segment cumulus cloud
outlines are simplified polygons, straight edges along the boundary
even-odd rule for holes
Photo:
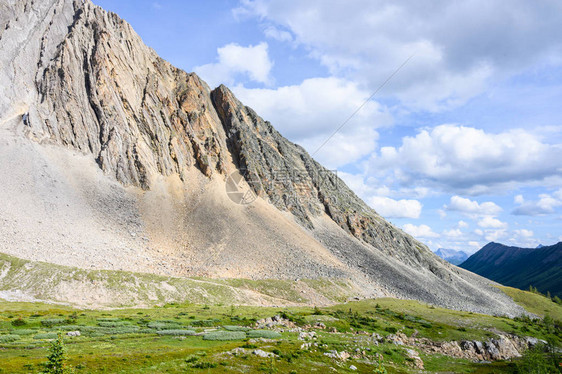
[[[539,6],[520,0],[505,2],[491,2],[483,0],[464,2],[436,1],[429,5],[416,2],[397,2],[389,0],[361,0],[350,2],[328,2],[321,0],[302,1],[292,0],[241,0],[235,14],[253,17],[291,31],[296,41],[311,51],[311,55],[336,74],[344,74],[353,79],[359,79],[372,89],[378,85],[409,55],[416,53],[415,57],[387,90],[412,106],[433,110],[438,110],[461,104],[471,97],[483,91],[490,79],[516,73],[544,59],[555,60],[551,56],[560,50],[562,42],[557,36],[562,19],[562,4],[554,1],[543,3]]]
[[[285,30],[282,30],[274,26],[269,25],[264,29],[264,33],[267,37],[283,42],[289,42],[293,40],[291,33]]]
[[[469,246],[470,246],[474,249],[480,249],[482,246],[479,242],[475,241],[470,241],[468,242]]]
[[[437,233],[433,232],[433,230],[428,226],[423,224],[418,226],[411,224],[407,224],[403,225],[403,230],[414,237],[423,239],[426,238],[437,238],[441,236]]]
[[[521,195],[517,196],[515,202],[519,204],[519,206],[513,210],[512,214],[517,215],[535,216],[542,215],[552,214],[556,212],[556,208],[562,206],[562,188],[552,194],[543,194],[539,195],[539,199],[535,201],[525,201]]]
[[[491,217],[487,216],[489,217],[485,217],[478,221],[478,226],[479,226],[483,228],[488,228],[503,229],[507,228],[508,224],[499,220],[495,218]]]
[[[302,145],[312,153],[321,146],[336,129],[369,97],[369,93],[361,89],[353,82],[331,77],[306,79],[300,85],[283,86],[275,89],[261,88],[247,88],[240,85],[233,87],[234,92],[240,100],[254,109],[264,118],[269,121],[285,136]],[[373,152],[376,148],[378,132],[374,129],[392,124],[392,117],[385,108],[376,102],[370,101],[326,144],[314,156],[329,167],[338,167],[355,161]]]
[[[421,130],[415,137],[404,137],[400,147],[382,147],[379,153],[373,156],[371,160],[372,173],[381,177],[391,175],[399,185],[409,185],[413,184],[439,187],[446,190],[476,194],[490,192],[499,185],[520,183],[543,180],[547,178],[560,175],[561,169],[559,160],[562,159],[562,144],[548,144],[543,142],[533,134],[523,130],[514,130],[493,134],[475,128],[456,125],[439,125],[430,130]]]
[[[500,239],[506,238],[508,235],[507,230],[503,229],[499,229],[497,230],[486,230],[484,234],[484,238],[488,241],[492,242],[496,242],[500,241]]]
[[[520,229],[518,230],[514,230],[515,234],[522,237],[526,238],[530,238],[534,236],[534,232],[531,230],[524,229]]]
[[[419,218],[422,210],[422,204],[416,200],[396,200],[386,197],[372,196],[369,201],[371,206],[382,216],[388,218]]]
[[[496,204],[492,202],[484,202],[482,203],[458,196],[452,196],[450,199],[450,203],[444,206],[445,209],[451,211],[456,211],[466,215],[474,217],[479,216],[493,216],[499,214],[502,210],[502,208]]]
[[[463,232],[459,229],[451,229],[449,230],[445,230],[443,233],[444,236],[452,238],[457,238],[463,236]]]
[[[252,45],[246,47],[233,43],[229,44],[217,49],[218,57],[217,62],[195,67],[194,71],[202,77],[210,86],[215,87],[221,84],[232,85],[236,80],[237,76],[242,75],[253,81],[265,84],[272,84],[272,79],[270,73],[274,63],[270,60],[268,53],[268,44],[263,42],[254,46]]]
[[[464,221],[460,220],[457,224],[459,228],[465,228],[469,226],[469,224]]]

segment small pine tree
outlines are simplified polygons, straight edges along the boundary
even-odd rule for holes
[[[47,374],[70,374],[74,372],[68,367],[66,363],[66,359],[64,343],[62,334],[59,331],[57,338],[52,343],[50,348],[48,358],[47,356],[48,361],[45,366],[46,370],[42,373]]]
[[[383,359],[382,355],[379,355],[378,360],[377,366],[374,370],[373,373],[376,374],[387,374],[387,370],[386,369],[383,365]]]

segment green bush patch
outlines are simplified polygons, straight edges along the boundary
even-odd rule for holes
[[[98,325],[101,327],[118,327],[129,326],[130,324],[129,322],[123,321],[101,321],[103,322],[98,322]]]
[[[39,340],[43,340],[56,339],[58,335],[57,333],[51,332],[49,333],[44,333],[38,334],[33,337],[33,339]]]
[[[157,331],[157,334],[160,335],[182,336],[192,336],[196,334],[197,333],[193,330],[181,330],[178,329],[174,330],[163,330]]]
[[[245,332],[251,330],[251,328],[243,326],[233,326],[227,325],[222,327],[228,331],[243,331]]]
[[[62,325],[66,323],[66,320],[62,318],[55,318],[51,319],[46,319],[41,321],[41,325],[45,326],[46,327],[50,327],[58,325]]]
[[[241,331],[217,331],[213,332],[210,332],[204,335],[203,340],[217,341],[241,340],[242,340],[246,338],[246,333]]]
[[[9,334],[7,335],[0,335],[0,343],[8,343],[16,341],[20,339],[20,336],[18,335]]]
[[[275,331],[267,330],[253,330],[248,332],[248,337],[253,338],[277,339],[281,338],[281,334]]]
[[[30,335],[37,333],[37,330],[26,329],[22,329],[20,330],[16,330],[12,331],[12,335],[13,334],[21,336]]]
[[[179,329],[183,326],[182,325],[174,322],[150,322],[149,324],[148,322],[148,327],[153,329],[160,330],[168,330]]]

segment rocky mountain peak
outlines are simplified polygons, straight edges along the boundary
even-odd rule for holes
[[[244,104],[223,84],[212,91],[197,75],[175,68],[146,46],[128,23],[85,0],[10,0],[0,5],[0,84],[6,94],[0,98],[0,127],[8,141],[0,153],[6,155],[0,178],[14,178],[12,166],[21,165],[22,149],[28,150],[26,157],[32,161],[18,178],[33,188],[21,192],[10,184],[0,185],[0,196],[39,203],[3,212],[13,222],[23,222],[21,216],[35,216],[51,225],[48,233],[17,223],[21,238],[37,238],[38,250],[19,254],[15,239],[8,247],[8,252],[33,259],[54,258],[44,238],[53,234],[66,250],[56,261],[82,266],[91,253],[105,253],[104,259],[89,265],[102,268],[121,263],[141,271],[185,275],[269,278],[338,278],[351,282],[361,296],[383,295],[410,298],[459,309],[507,313],[506,309],[516,308],[512,301],[483,279],[443,262],[421,243],[390,224],[354,194],[334,172],[324,168],[301,147],[284,138],[273,126]],[[233,172],[243,176],[243,181],[258,197],[253,205],[236,204],[227,198],[226,185]],[[61,232],[70,209],[75,216],[75,233]],[[79,232],[95,232],[94,237],[80,238]]]

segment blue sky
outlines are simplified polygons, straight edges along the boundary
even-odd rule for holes
[[[478,0],[463,2],[437,1],[431,3],[360,0],[349,1],[243,0],[192,1],[94,0],[96,4],[115,12],[131,24],[147,44],[172,63],[186,71],[195,71],[213,87],[221,83],[227,84],[244,103],[252,107],[289,139],[304,146],[311,153],[410,56],[414,55],[393,79],[335,136],[313,156],[334,170],[370,205],[395,224],[435,249],[442,247],[474,252],[490,240],[520,247],[553,244],[562,239],[562,39],[558,38],[562,17],[562,4],[556,1],[530,2],[523,1],[493,2]]]

